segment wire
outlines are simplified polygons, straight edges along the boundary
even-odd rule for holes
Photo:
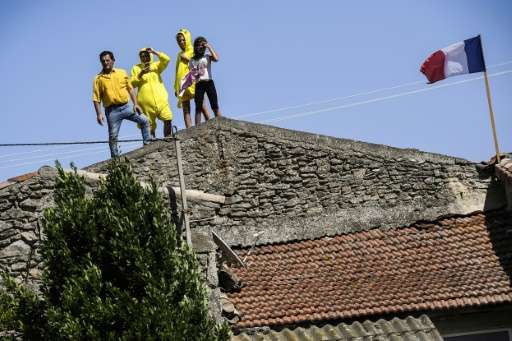
[[[6,166],[0,166],[0,169],[4,169],[23,166],[39,164],[45,162],[58,160],[60,155],[72,155],[76,154],[77,156],[95,154],[99,154],[105,150],[103,147],[101,148],[86,148],[78,150],[68,150],[64,152],[48,154],[31,157],[22,158],[14,159],[10,159],[2,162],[8,162],[30,160],[37,160],[32,162],[27,162],[15,164],[10,164]],[[136,146],[136,143],[129,143],[124,146],[130,148]],[[137,134],[124,136],[121,138],[127,138],[137,136]],[[53,157],[50,159],[38,160],[49,156]],[[38,149],[34,151],[47,151],[44,149]],[[18,155],[14,153],[13,154],[9,154],[9,156]],[[20,153],[21,154],[29,154],[30,152]],[[64,157],[63,159],[68,159],[71,157]],[[56,148],[61,150],[64,148]],[[6,157],[5,155],[0,157]]]
[[[64,152],[47,154],[39,155],[32,157],[27,157],[15,159],[12,159],[6,160],[10,162],[17,161],[30,160],[34,160],[50,156],[61,155],[65,155],[82,151],[96,150],[100,150],[96,148],[83,148],[85,149],[75,150],[68,150]],[[133,142],[129,144],[131,145],[135,145],[135,143]],[[105,148],[101,148],[102,151]],[[46,151],[44,150],[39,150],[42,151]],[[15,154],[10,154],[13,155],[17,155]]]
[[[22,155],[31,154],[48,151],[48,149],[37,149],[29,151],[8,154],[0,155],[0,159],[5,158],[9,158],[9,157]],[[54,152],[56,150],[63,150],[67,149],[67,147],[63,147],[61,148],[53,148]],[[11,161],[13,160],[9,160],[7,161]],[[49,147],[51,147],[50,145]]]
[[[28,162],[11,165],[4,166],[0,166],[0,169],[4,169],[9,168],[18,167],[30,165],[39,164],[43,162],[55,161],[57,158],[53,157],[49,159],[40,160],[32,162]],[[105,150],[104,148],[97,148],[95,149],[91,149],[90,152],[83,153],[82,151],[77,151],[74,153],[80,156],[94,154],[98,154],[106,151]],[[73,156],[68,156],[60,159],[68,159],[72,157]]]
[[[85,148],[80,150],[65,151],[67,152],[49,154],[33,157],[14,159],[7,160],[3,162],[19,161],[28,160],[36,160],[48,156],[52,156],[52,159],[48,159],[40,160],[32,162],[26,162],[19,164],[5,166],[1,166],[0,169],[12,168],[14,167],[30,165],[39,164],[43,162],[51,161],[55,161],[61,155],[76,154],[77,156],[95,154],[99,154],[105,150],[104,148]],[[130,148],[135,146],[136,144],[134,141],[133,143],[129,143],[124,147]],[[138,135],[137,133],[132,135],[127,135],[120,138],[125,139]],[[62,159],[69,159],[69,157],[66,157]],[[15,153],[10,155],[16,155]]]
[[[33,143],[8,143],[0,144],[0,147],[7,147],[28,146],[45,146],[68,145],[73,145],[96,144],[102,144],[109,143],[108,139],[107,141],[83,141],[61,142],[55,142]],[[127,139],[123,140],[117,140],[116,143],[137,142],[142,142],[142,139]],[[174,139],[171,137],[168,137],[160,139],[153,139],[150,141],[169,140]]]
[[[0,167],[0,169],[4,169],[18,167],[30,165],[38,164],[46,162],[55,161],[56,159],[57,158],[53,157],[49,159],[40,160],[33,162],[28,162],[11,165],[3,166]],[[99,154],[99,153],[104,151],[103,147],[100,152],[100,150],[99,149],[95,151],[91,151],[90,153],[83,153],[79,154],[80,156],[84,155],[95,154]],[[63,160],[66,159],[70,158],[73,156],[70,156],[62,158]]]
[[[78,150],[69,150],[64,152],[58,153],[53,153],[40,155],[32,157],[24,158],[13,159],[9,159],[8,162],[20,161],[31,160],[36,160],[47,157],[53,157],[62,155],[75,154],[83,152],[94,151],[102,151],[106,149],[102,147],[100,148],[86,148]],[[130,143],[129,147],[137,145],[135,144],[137,143]]]
[[[499,64],[494,64],[490,66],[486,67],[489,69],[491,69],[505,65],[512,64],[512,61],[505,61],[507,62],[497,63]]]
[[[423,81],[417,81],[390,87],[383,88],[365,92],[358,93],[350,95],[344,97],[340,97],[319,101],[302,104],[285,107],[263,111],[242,115],[236,116],[236,118],[244,118],[258,116],[269,113],[275,113],[303,107],[324,104],[340,100],[345,100],[361,96],[368,95],[389,90],[393,90],[399,88],[417,84],[426,83]]]
[[[420,81],[416,81],[388,87],[358,93],[342,97],[338,97],[330,99],[312,102],[296,105],[289,106],[273,109],[234,116],[234,118],[245,118],[258,116],[270,113],[276,113],[293,109],[316,105],[325,104],[332,102],[350,99],[355,97],[364,96],[386,91],[393,90],[404,87],[421,84],[427,84],[424,80]],[[512,64],[512,60],[511,60],[500,63],[491,65],[486,68],[493,69],[505,65]]]
[[[24,166],[38,164],[50,161],[54,161],[62,155],[69,155],[69,154],[78,156],[95,154],[99,154],[105,150],[103,147],[101,148],[86,148],[78,150],[64,151],[66,152],[48,154],[25,158],[11,159],[3,162],[8,162],[30,160],[36,160],[38,161],[20,163],[16,164],[12,164],[5,166],[0,166],[0,169],[4,169]],[[137,144],[133,142],[131,143],[127,143],[124,147],[131,148]],[[125,139],[138,135],[137,133],[132,135],[127,135],[120,138]],[[49,157],[50,156],[53,158],[49,159],[37,160],[45,157]],[[43,149],[39,149],[35,151],[46,151]],[[63,159],[68,159],[71,157],[64,157]],[[23,154],[28,154],[31,152],[27,152]],[[18,155],[13,153],[11,155]],[[1,157],[6,157],[5,156],[0,156]]]
[[[348,104],[331,107],[318,110],[304,112],[276,118],[261,121],[265,123],[285,121],[289,119],[308,116],[321,113],[337,110],[345,109],[367,104],[378,102],[386,100],[391,99],[402,97],[414,94],[457,85],[474,81],[483,78],[483,76],[473,78],[441,85],[431,86],[429,87],[388,96],[380,97],[372,99]],[[490,77],[499,76],[512,73],[512,70],[508,70],[487,75]]]
[[[15,156],[30,154],[48,151],[48,149],[36,149],[30,151],[13,153],[9,154],[0,155],[0,159]],[[55,148],[54,146],[46,146],[53,148],[52,151],[61,150],[65,150],[69,147],[67,146],[59,148]],[[134,134],[130,135],[122,136],[121,139],[125,139],[132,138],[136,136],[138,136],[138,134]],[[25,158],[21,159],[17,159],[17,160],[30,159],[35,159],[33,158]],[[84,151],[89,149],[83,149]],[[10,161],[14,161],[12,160],[7,160]],[[48,155],[44,155],[46,156],[50,156]],[[39,157],[45,157],[41,156]],[[54,155],[56,154],[51,154]]]

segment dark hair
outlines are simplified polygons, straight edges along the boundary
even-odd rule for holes
[[[206,42],[207,42],[206,38],[202,36],[198,36],[194,41],[194,46],[195,46],[201,43]]]
[[[109,51],[102,51],[99,55],[99,59],[101,60],[104,56],[108,55],[112,58],[111,59],[115,61],[114,55],[113,52]]]
[[[202,55],[200,55],[197,53],[197,49],[202,43],[207,42],[206,38],[202,36],[198,36],[194,41],[193,45],[194,51],[194,58],[198,59],[196,58],[202,57]]]

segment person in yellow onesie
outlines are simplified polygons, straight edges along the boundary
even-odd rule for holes
[[[137,97],[137,101],[145,115],[149,118],[151,135],[155,138],[156,122],[156,118],[160,119],[164,124],[164,137],[169,136],[172,132],[172,119],[173,115],[170,108],[168,100],[168,94],[163,83],[161,75],[168,65],[170,59],[164,52],[157,52],[151,48],[144,48],[139,51],[140,63],[133,66],[131,72],[131,83],[133,87],[138,89]],[[158,61],[154,62],[152,59],[152,55],[158,56]]]
[[[177,55],[176,60],[176,74],[174,86],[175,95],[178,99],[178,106],[183,108],[184,119],[186,128],[190,128],[192,126],[190,101],[194,99],[195,91],[195,85],[190,86],[180,97],[180,93],[181,81],[189,71],[189,62],[193,55],[194,54],[190,32],[186,28],[181,28],[176,35],[176,41],[181,50]],[[210,119],[209,112],[204,104],[201,109],[201,110],[206,121]]]

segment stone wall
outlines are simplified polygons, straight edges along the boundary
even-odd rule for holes
[[[41,168],[27,180],[19,183],[14,183],[0,190],[0,271],[8,272],[16,278],[19,282],[23,282],[35,290],[39,288],[43,267],[42,259],[39,252],[41,240],[44,235],[43,227],[41,220],[44,209],[53,205],[53,193],[57,172],[55,168],[45,166]],[[210,312],[213,318],[220,322],[220,309],[219,300],[220,292],[217,274],[217,248],[208,229],[192,231],[192,240],[197,257],[203,269],[203,277],[210,296]],[[197,212],[211,216],[217,206],[213,203],[189,200],[189,204],[192,211]],[[86,179],[85,184],[88,191],[93,191],[98,185],[98,181]],[[170,213],[177,213],[177,201],[166,197],[170,205]]]
[[[53,201],[54,178],[43,175],[34,176],[23,182],[13,184],[0,190],[0,270],[9,272],[19,280],[23,280],[30,284],[37,284],[40,279],[42,268],[41,257],[39,253],[39,248],[42,232],[41,216],[44,208],[49,206]]]
[[[503,200],[501,193],[489,192],[490,181],[479,179],[473,163],[462,159],[408,149],[402,149],[317,135],[227,119],[220,119],[180,133],[182,151],[187,187],[227,196],[225,205],[213,204],[208,211],[194,211],[192,220],[207,219],[192,224],[197,228],[213,228],[231,245],[247,246],[256,243],[276,242],[311,238],[376,227],[388,228],[406,225],[418,220],[431,219],[450,213],[463,213],[500,206]],[[127,154],[132,161],[138,177],[146,182],[151,175],[160,184],[178,185],[174,142],[158,142],[150,146]],[[106,166],[105,162],[88,167],[88,171],[103,172]]]

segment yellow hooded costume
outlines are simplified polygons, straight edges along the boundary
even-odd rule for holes
[[[150,53],[150,62],[146,65],[142,62],[133,66],[131,72],[131,83],[133,87],[138,89],[137,100],[144,113],[150,119],[151,130],[153,134],[156,128],[156,118],[165,121],[172,120],[173,115],[168,102],[168,94],[162,80],[161,74],[166,68],[170,60],[169,56],[162,52],[158,52],[159,61],[155,62],[152,60],[152,56]],[[139,78],[139,74],[145,67],[148,71]],[[139,57],[141,52],[145,51],[146,48],[139,50]]]
[[[178,31],[176,35],[181,34],[185,37],[185,49],[181,51],[177,54],[176,63],[176,74],[174,86],[174,90],[178,97],[178,107],[181,107],[181,101],[189,101],[194,98],[195,90],[195,85],[190,86],[180,97],[179,95],[180,91],[181,81],[184,77],[189,71],[189,66],[188,62],[183,61],[180,54],[184,53],[186,57],[190,60],[194,54],[192,42],[190,33],[187,29],[183,28]]]

